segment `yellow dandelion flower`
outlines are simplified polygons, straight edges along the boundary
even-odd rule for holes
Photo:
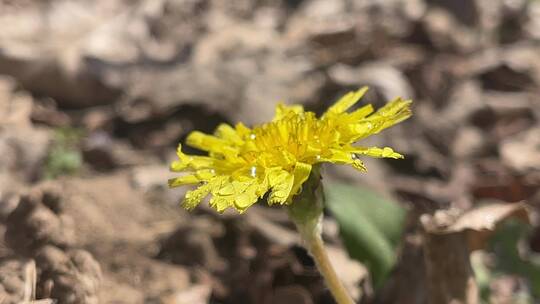
[[[388,147],[365,147],[352,145],[358,141],[404,120],[410,116],[410,100],[395,99],[374,113],[373,107],[369,104],[351,112],[346,112],[367,92],[367,86],[355,92],[351,92],[342,97],[319,118],[312,112],[304,111],[303,106],[295,105],[291,106],[280,104],[276,107],[276,114],[272,121],[249,128],[240,122],[234,127],[227,124],[219,125],[212,136],[195,130],[188,135],[186,142],[189,146],[208,152],[207,156],[186,155],[179,144],[177,152],[179,159],[171,164],[171,171],[187,173],[169,180],[169,186],[197,185],[196,189],[187,192],[183,204],[186,209],[192,209],[211,193],[210,205],[219,212],[232,207],[241,213],[268,193],[268,204],[290,204],[293,196],[301,191],[302,184],[308,179],[314,165],[326,162],[351,165],[361,171],[367,170],[359,157],[363,155],[374,157],[403,158],[403,156]]]

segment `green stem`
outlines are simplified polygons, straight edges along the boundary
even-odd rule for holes
[[[353,304],[354,302],[350,296],[342,283],[339,279],[336,272],[331,263],[319,231],[316,229],[302,229],[298,227],[301,235],[309,252],[314,260],[317,267],[324,279],[329,290],[338,304]]]
[[[289,216],[296,225],[301,237],[305,242],[305,247],[313,258],[318,269],[322,275],[325,281],[327,286],[338,304],[353,304],[354,302],[339,279],[331,263],[325,248],[321,235],[322,228],[321,223],[323,212],[323,200],[322,187],[318,168],[313,168],[312,172],[309,178],[303,185],[303,190],[293,198],[293,202],[288,207]]]

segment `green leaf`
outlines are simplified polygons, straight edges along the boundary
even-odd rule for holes
[[[45,164],[44,173],[45,178],[52,179],[61,175],[72,174],[78,171],[82,164],[82,155],[78,147],[83,135],[82,131],[72,128],[60,128],[55,130],[55,134],[54,139],[49,149]]]
[[[351,257],[363,263],[370,271],[375,287],[380,287],[395,264],[396,258],[396,248],[401,238],[406,211],[396,203],[366,188],[335,183],[326,185],[325,190],[326,201],[325,205],[337,220],[344,243]]]
[[[514,274],[525,277],[529,281],[532,294],[536,298],[540,298],[540,254],[533,252],[528,252],[522,253],[518,250],[520,241],[527,238],[532,231],[531,226],[522,222],[516,220],[512,220],[505,223],[500,227],[490,241],[490,248],[495,254],[496,258],[496,262],[494,271],[499,274]]]

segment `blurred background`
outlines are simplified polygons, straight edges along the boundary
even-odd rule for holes
[[[363,144],[389,146],[407,156],[404,160],[366,160],[368,174],[343,166],[327,166],[324,171],[327,201],[324,237],[330,248],[330,257],[351,293],[362,303],[540,303],[540,228],[536,219],[540,198],[540,1],[526,0],[228,0],[118,0],[66,1],[0,0],[0,287],[0,303],[27,303],[33,299],[63,303],[334,303],[307,253],[303,250],[284,210],[259,204],[240,216],[232,212],[219,215],[205,205],[188,214],[177,205],[186,189],[168,190],[166,184],[176,145],[193,129],[211,132],[220,122],[258,124],[271,118],[276,102],[298,103],[319,114],[344,93],[368,84],[370,91],[363,101],[379,107],[396,96],[413,99],[413,117]]]

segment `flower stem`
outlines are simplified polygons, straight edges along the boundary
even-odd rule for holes
[[[327,286],[338,304],[353,304],[354,302],[339,279],[331,263],[325,248],[321,237],[323,210],[323,197],[321,180],[318,167],[314,167],[307,181],[303,184],[301,193],[297,194],[293,199],[293,201],[288,207],[289,216],[296,226],[299,232],[301,237],[305,242],[305,247],[313,258],[318,269],[325,280]]]
[[[307,249],[313,258],[318,269],[324,278],[326,283],[334,298],[338,304],[353,304],[354,302],[339,279],[335,270],[331,264],[329,257],[325,249],[323,241],[317,229],[300,229],[299,231],[306,244]]]

